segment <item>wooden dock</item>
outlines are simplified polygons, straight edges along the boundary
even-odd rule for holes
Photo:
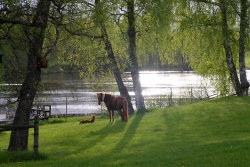
[[[51,112],[51,105],[40,105],[38,106],[33,106],[30,112],[30,120],[34,120],[35,116],[38,115],[40,120],[48,120],[50,118],[59,118],[76,117],[90,116],[94,115],[98,116],[99,115],[107,116],[109,114],[107,113],[88,113],[66,114],[58,114],[52,115]],[[6,123],[9,122],[13,122],[15,113],[7,113],[5,114],[0,114],[0,124]]]
[[[32,121],[37,114],[42,121],[42,119],[46,119],[46,120],[51,117],[51,105],[41,105],[33,107],[32,108],[30,112],[30,118]]]
[[[51,118],[51,105],[41,105],[37,106],[33,106],[30,112],[30,120],[34,120],[35,116],[38,115],[40,120],[44,120],[42,119],[49,120],[47,119]],[[6,114],[0,114],[0,124],[1,124],[9,122],[13,122],[14,118],[14,113],[7,112]]]

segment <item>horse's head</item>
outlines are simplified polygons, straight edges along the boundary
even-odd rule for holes
[[[98,105],[100,105],[103,100],[103,93],[97,93]]]

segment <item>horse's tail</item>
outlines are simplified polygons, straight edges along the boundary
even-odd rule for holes
[[[123,104],[123,115],[124,121],[128,122],[126,121],[128,121],[128,116],[129,118],[128,113],[128,103],[126,99],[124,97]]]

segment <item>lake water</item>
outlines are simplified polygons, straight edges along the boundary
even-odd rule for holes
[[[43,76],[43,82],[47,84],[50,89],[41,93],[36,100],[37,103],[44,103],[52,105],[52,114],[66,114],[66,99],[67,101],[67,114],[86,114],[97,113],[101,112],[101,106],[97,105],[96,92],[107,92],[112,94],[119,95],[119,93],[117,90],[115,82],[111,82],[105,81],[104,88],[97,90],[93,91],[90,87],[90,85],[94,85],[97,83],[84,83],[77,73],[62,73],[57,75],[53,74],[48,74]],[[197,75],[193,72],[163,71],[144,71],[140,73],[140,79],[143,92],[142,92],[145,99],[145,104],[149,100],[172,93],[173,97],[177,97],[181,96],[192,89],[199,92],[204,92],[205,88],[209,96],[214,94],[213,87],[205,85],[204,79]],[[132,98],[132,102],[134,103],[134,94],[133,90],[132,79],[128,72],[123,75],[124,82]],[[51,86],[51,83],[53,83],[55,86]]]
[[[78,73],[60,73],[56,74],[42,74],[42,81],[45,85],[45,90],[39,93],[35,100],[35,104],[48,104],[52,106],[52,115],[62,114],[66,114],[66,105],[67,107],[67,114],[82,114],[101,113],[101,106],[97,105],[96,92],[106,92],[114,94],[119,96],[119,92],[117,92],[116,83],[113,81],[105,81],[103,89],[96,89],[94,92],[89,86],[94,85],[97,83],[87,83],[80,79]],[[210,85],[206,83],[204,79],[192,72],[166,71],[141,71],[140,74],[140,79],[143,92],[142,92],[145,99],[146,105],[148,100],[153,100],[158,97],[167,95],[171,94],[172,96],[177,98],[185,96],[190,96],[190,92],[192,92],[192,95],[204,96],[210,96],[214,94],[213,89]],[[124,82],[132,98],[132,102],[134,103],[134,96],[132,84],[132,79],[128,72],[123,75]],[[5,92],[0,92],[1,97],[0,100],[0,105],[6,104],[8,94]],[[3,107],[1,111],[5,110]]]

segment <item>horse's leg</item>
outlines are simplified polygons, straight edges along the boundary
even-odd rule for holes
[[[112,110],[112,119],[114,123],[114,110]]]
[[[120,115],[122,119],[123,122],[124,120],[123,113],[121,109],[118,110]]]
[[[111,123],[111,111],[109,110],[108,109],[110,121]]]
[[[124,114],[124,110],[123,108],[121,113],[122,117],[122,121],[126,120],[125,119]]]

